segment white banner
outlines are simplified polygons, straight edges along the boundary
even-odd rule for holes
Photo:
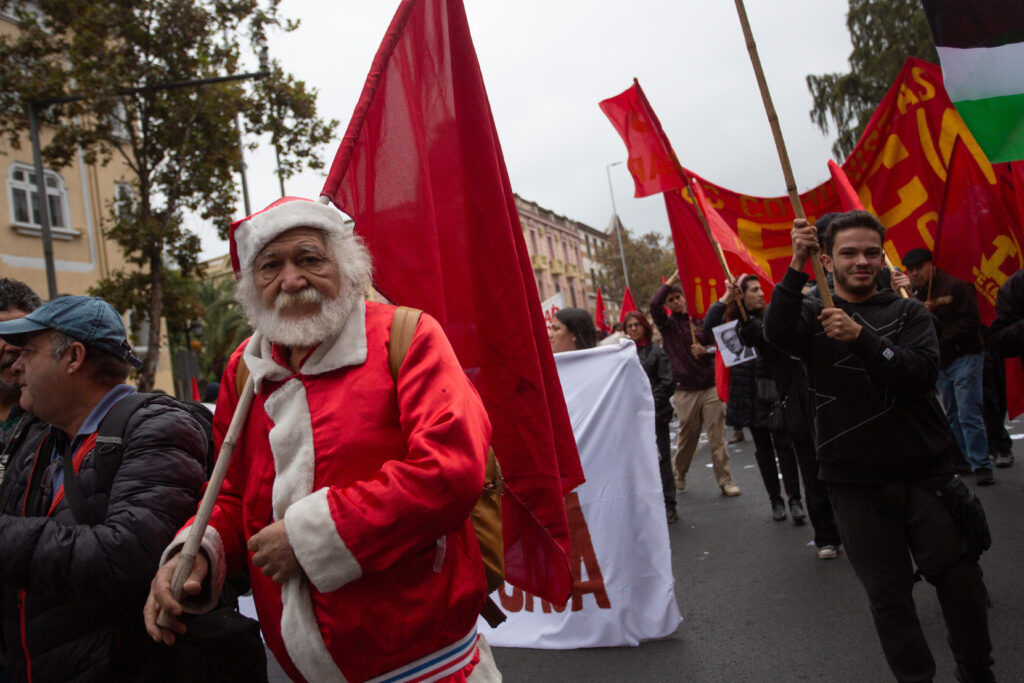
[[[541,302],[542,309],[546,324],[550,327],[552,319],[557,312],[565,307],[565,298],[563,292],[557,292],[555,295]]]
[[[551,649],[635,645],[644,639],[664,637],[674,632],[682,620],[675,600],[668,535],[655,438],[653,401],[649,381],[639,362],[633,342],[625,340],[617,347],[603,347],[554,355],[587,482],[565,498],[572,539],[570,563],[574,578],[574,594],[565,608],[557,608],[506,583],[493,596],[509,619],[494,630],[481,619],[478,627],[492,645]]]

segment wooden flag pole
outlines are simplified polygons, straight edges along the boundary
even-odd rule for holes
[[[807,220],[803,209],[776,112],[773,105],[744,6],[743,0],[735,0],[736,6],[747,47],[774,139],[785,179],[787,190],[796,218]],[[815,253],[810,256],[820,294],[826,308],[832,308],[834,305],[821,262],[819,254]]]
[[[673,157],[677,170],[687,183],[687,190],[690,194],[696,212],[717,257],[728,282],[735,285],[736,283],[729,269],[720,245],[714,238],[711,232],[709,224],[705,215],[690,185],[693,181],[685,172],[679,163]],[[742,301],[738,301],[738,309],[743,320],[748,320],[748,315]]]
[[[890,269],[890,273],[896,269],[889,257],[883,250],[884,262],[886,266]],[[910,295],[907,290],[903,287],[899,287],[899,292],[902,298],[910,298]]]
[[[209,522],[216,499],[221,489],[241,431],[250,408],[254,393],[254,382],[251,373],[244,387],[218,455],[218,458],[199,508],[183,547],[178,556],[178,561],[171,581],[171,594],[175,601],[181,602],[184,584],[192,570],[203,537]],[[169,628],[174,616],[161,609],[158,615],[157,624],[163,628]]]

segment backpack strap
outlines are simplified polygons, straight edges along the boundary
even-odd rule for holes
[[[422,314],[421,310],[399,305],[395,310],[390,331],[389,351],[388,358],[390,371],[393,381],[397,384],[399,372],[412,342],[419,319]]]
[[[123,436],[129,419],[137,410],[150,402],[158,394],[146,393],[135,393],[124,397],[110,409],[100,425],[97,434],[96,445],[93,450],[93,462],[102,490],[106,495],[108,502],[114,479],[121,464],[123,453]],[[64,494],[73,515],[78,523],[93,526],[103,521],[86,501],[73,466],[73,457],[64,457],[62,464],[64,475]]]

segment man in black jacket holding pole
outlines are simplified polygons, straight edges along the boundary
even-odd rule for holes
[[[815,398],[816,443],[821,479],[827,482],[842,540],[852,565],[866,591],[884,653],[895,676],[902,681],[932,681],[936,666],[920,626],[912,596],[916,565],[920,574],[936,587],[960,681],[990,681],[992,661],[987,618],[987,595],[978,561],[977,538],[945,505],[945,501],[973,504],[965,485],[953,476],[953,459],[957,446],[933,392],[938,373],[939,347],[930,316],[921,303],[878,288],[876,280],[883,263],[884,227],[872,214],[853,210],[837,217],[830,225],[820,248],[816,229],[798,218],[792,232],[794,256],[788,271],[776,289],[765,322],[765,338],[805,361]],[[821,301],[801,295],[806,261],[821,248],[824,267],[833,273],[835,308],[824,308]]]

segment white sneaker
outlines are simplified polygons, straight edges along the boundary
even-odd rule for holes
[[[826,545],[819,548],[817,552],[818,557],[823,560],[828,559],[835,559],[838,555],[838,549],[834,546],[830,545]]]

